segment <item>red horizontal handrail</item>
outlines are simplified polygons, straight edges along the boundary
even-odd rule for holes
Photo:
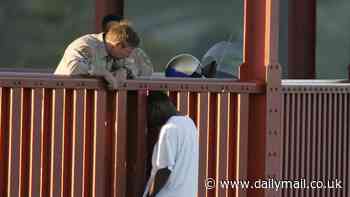
[[[248,93],[264,93],[264,84],[256,82],[243,82],[238,80],[224,79],[204,79],[182,78],[138,78],[140,79],[128,80],[123,80],[119,81],[118,90],[165,90],[188,91],[205,92],[209,91],[214,92],[225,92]],[[83,88],[88,89],[102,89],[106,87],[106,83],[101,78],[76,76],[62,76],[50,74],[36,73],[22,73],[0,72],[0,87],[18,87],[33,88],[37,87],[46,88],[74,88],[79,89]]]

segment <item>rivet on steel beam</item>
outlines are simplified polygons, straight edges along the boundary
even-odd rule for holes
[[[278,112],[278,109],[275,109],[275,112]]]

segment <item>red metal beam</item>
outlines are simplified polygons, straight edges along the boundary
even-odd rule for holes
[[[293,79],[313,79],[316,77],[315,72],[315,60],[316,38],[316,0],[295,0],[289,1],[288,40],[288,78]]]
[[[244,9],[244,62],[240,68],[240,79],[244,81],[256,80],[266,84],[267,93],[264,95],[253,95],[250,97],[249,116],[249,123],[255,124],[249,124],[248,133],[248,155],[247,178],[252,181],[261,179],[280,178],[280,173],[281,169],[280,164],[280,144],[281,140],[279,135],[268,135],[273,131],[280,134],[280,104],[279,102],[280,98],[279,94],[281,90],[280,67],[278,64],[278,26],[279,0],[245,0]],[[247,197],[280,196],[280,193],[268,190],[254,189],[248,189],[247,193]]]
[[[124,4],[124,0],[95,0],[95,31],[97,32],[101,32],[102,30],[102,29],[101,25],[103,17],[108,14],[112,14],[116,15],[123,16],[124,12],[123,11]]]
[[[120,81],[119,84],[118,90],[162,90],[166,91],[170,89],[178,91],[215,92],[225,92],[248,93],[264,93],[264,88],[263,84],[254,82],[242,82],[234,80],[206,79],[196,79],[184,78],[170,79],[162,78],[160,79],[141,79]],[[44,75],[29,74],[15,75],[0,72],[0,87],[41,88],[53,88],[58,89],[62,88],[83,89],[106,89],[106,82],[102,79],[79,77],[72,77],[70,78],[66,76]]]
[[[127,118],[128,122],[127,129],[127,161],[128,165],[127,180],[127,192],[128,196],[142,196],[148,178],[146,175],[146,156],[148,155],[147,150],[147,135],[146,130],[147,126],[147,122],[145,114],[147,113],[146,109],[147,103],[147,91],[128,91],[127,104],[128,108]]]

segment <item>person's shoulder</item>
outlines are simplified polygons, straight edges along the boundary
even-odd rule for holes
[[[193,121],[190,117],[183,115],[174,115],[176,116],[172,116],[169,120],[171,122],[193,122]]]
[[[180,128],[180,129],[184,127],[188,128],[190,127],[195,128],[195,126],[194,122],[190,117],[181,115],[176,115],[178,116],[172,116],[167,123],[168,123],[175,126],[175,127]]]
[[[139,48],[135,48],[133,51],[133,53],[141,54],[145,54],[145,51],[143,49]]]
[[[103,34],[102,33],[99,33],[95,34],[86,34],[78,38],[78,39],[85,40],[98,40],[102,41],[103,37]]]
[[[149,58],[145,51],[143,49],[139,48],[135,48],[132,52],[129,57],[133,58],[134,56],[134,58],[139,57],[147,58],[147,59]]]
[[[102,43],[102,35],[98,34],[88,34],[81,36],[74,40],[70,45],[73,46],[77,47],[80,46],[89,46],[98,45],[101,41]]]

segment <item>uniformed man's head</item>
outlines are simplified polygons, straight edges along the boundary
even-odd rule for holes
[[[136,32],[135,32],[127,21],[123,21],[119,22],[111,22],[108,30],[106,33],[105,37],[105,41],[108,53],[112,56],[116,58],[124,58],[129,56],[133,50],[135,48],[139,46],[140,40]]]

